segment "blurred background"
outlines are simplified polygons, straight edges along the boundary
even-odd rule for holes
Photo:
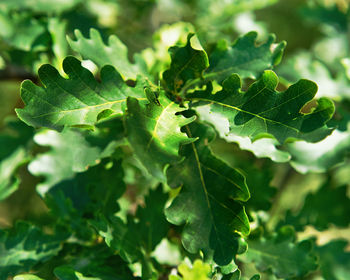
[[[275,153],[277,160],[273,161],[257,152],[258,158],[242,142],[230,143],[217,139],[213,147],[214,151],[231,164],[246,170],[263,170],[261,177],[255,176],[251,186],[264,185],[268,187],[252,189],[253,194],[264,196],[268,192],[275,194],[273,206],[270,211],[271,219],[268,225],[272,228],[278,223],[300,224],[299,236],[317,236],[319,244],[324,244],[330,240],[341,237],[350,241],[350,232],[347,228],[350,217],[349,207],[332,208],[326,214],[328,221],[319,220],[313,209],[325,207],[334,200],[336,206],[341,199],[348,206],[350,174],[349,154],[350,150],[350,41],[349,0],[343,0],[144,0],[0,0],[0,214],[0,228],[11,227],[17,219],[27,219],[43,225],[49,218],[46,207],[35,190],[35,185],[43,179],[39,176],[34,177],[28,170],[28,162],[38,154],[49,149],[31,141],[35,130],[17,121],[14,109],[23,106],[20,99],[20,84],[25,78],[39,83],[36,73],[41,64],[50,63],[62,71],[62,60],[68,55],[75,55],[65,37],[75,38],[74,30],[78,29],[88,38],[90,27],[99,30],[106,44],[110,35],[117,35],[127,47],[129,59],[133,61],[137,56],[142,56],[155,76],[171,62],[167,49],[172,45],[185,43],[188,32],[195,32],[204,49],[210,52],[219,40],[227,40],[230,44],[240,35],[253,30],[258,31],[258,40],[264,42],[270,33],[275,33],[277,42],[284,40],[288,43],[281,63],[275,70],[280,77],[280,90],[302,78],[312,79],[319,85],[318,97],[330,97],[336,104],[336,114],[330,124],[337,128],[332,137],[319,144],[301,145],[291,145],[287,153],[282,149]],[[96,72],[98,68],[87,62],[88,67]],[[260,210],[269,209],[269,205],[260,205]],[[305,200],[312,201],[305,208]]]

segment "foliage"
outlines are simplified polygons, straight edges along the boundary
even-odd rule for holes
[[[342,0],[262,1],[155,0],[151,1],[70,0],[0,1],[0,98],[1,102],[0,155],[0,280],[81,279],[101,280],[118,279],[221,279],[225,280],[320,279],[344,280],[349,278],[349,216],[350,86],[349,5]],[[342,239],[332,232],[345,232]],[[271,31],[287,41],[280,41]]]

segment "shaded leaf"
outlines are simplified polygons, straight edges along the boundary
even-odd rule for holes
[[[9,118],[6,122],[5,127],[0,134],[0,195],[0,201],[6,198],[18,189],[20,183],[20,179],[16,174],[19,167],[28,161],[29,157],[27,152],[25,149],[33,134],[33,130],[21,122]]]
[[[15,172],[18,167],[26,161],[26,153],[23,148],[19,148],[8,157],[0,162],[0,201],[5,199],[18,189],[20,183],[20,179],[16,176],[15,177]]]
[[[350,278],[350,252],[346,251],[346,247],[349,243],[347,241],[338,239],[340,240],[334,240],[322,246],[316,247],[315,250],[318,254],[320,259],[320,269],[324,278],[324,279],[335,280],[344,280]]]
[[[168,220],[172,223],[178,225],[185,224],[182,234],[182,242],[185,248],[191,253],[196,253],[201,249],[206,255],[214,252],[214,259],[218,264],[223,265],[228,264],[237,252],[238,248],[238,239],[234,232],[241,232],[245,235],[249,233],[249,223],[243,207],[239,201],[246,201],[249,197],[249,192],[243,175],[220,160],[212,155],[208,145],[215,137],[215,133],[211,127],[197,124],[192,124],[187,130],[189,137],[199,137],[200,139],[190,145],[183,146],[182,155],[186,155],[186,159],[181,163],[170,167],[167,172],[168,178],[168,182],[172,188],[183,187],[170,206],[165,212]]]
[[[25,13],[20,13],[8,14],[3,11],[0,11],[0,20],[2,25],[0,31],[0,35],[3,40],[9,45],[21,50],[27,51],[31,51],[34,43],[37,38],[45,32],[45,28],[40,22],[29,15]]]
[[[249,189],[251,196],[251,198],[247,201],[246,206],[247,209],[252,210],[259,211],[263,210],[268,211],[271,207],[272,203],[272,199],[278,190],[270,185],[273,178],[273,174],[268,168],[264,167],[260,169],[255,168],[247,164],[247,166],[242,167],[243,171],[242,172],[246,178]]]
[[[316,192],[307,195],[303,206],[298,213],[287,212],[286,217],[286,223],[294,225],[297,230],[301,230],[308,225],[312,225],[319,230],[325,230],[332,224],[341,227],[347,227],[350,222],[350,218],[348,214],[350,211],[350,200],[347,194],[347,186],[341,186],[333,189],[328,181]]]
[[[39,68],[39,78],[45,87],[40,87],[27,80],[22,83],[21,90],[21,96],[26,106],[24,109],[15,109],[19,118],[29,125],[36,127],[47,127],[58,130],[62,130],[64,126],[78,126],[91,127],[103,117],[113,114],[121,114],[127,97],[132,96],[140,99],[144,98],[142,81],[137,81],[137,87],[133,88],[127,86],[117,71],[111,66],[106,66],[101,69],[101,83],[97,82],[90,71],[81,66],[81,62],[73,57],[66,57],[63,62],[63,69],[69,78],[66,79],[60,76],[58,71],[50,65],[44,65]]]
[[[86,277],[82,274],[69,267],[68,267],[60,266],[62,267],[55,268],[54,273],[56,277],[60,280],[101,280],[101,278],[90,277]]]
[[[28,271],[36,264],[44,261],[56,255],[61,248],[61,242],[67,237],[61,234],[53,235],[46,235],[39,229],[33,226],[23,222],[18,222],[14,228],[10,230],[0,230],[0,280],[6,280],[8,276],[13,276],[18,273]]]
[[[159,104],[151,101],[149,104],[143,105],[139,103],[137,99],[133,98],[128,98],[127,103],[127,111],[125,117],[125,121],[128,140],[136,155],[151,174],[163,182],[167,181],[164,173],[169,164],[175,163],[181,160],[178,151],[180,145],[192,142],[194,139],[187,138],[186,134],[180,131],[181,127],[193,121],[196,117],[186,118],[178,114],[187,108],[182,108],[177,104],[167,98],[161,93],[158,100]]]
[[[157,189],[149,192],[149,194],[145,199],[146,206],[142,208],[139,207],[136,214],[136,220],[129,216],[126,224],[119,218],[115,216],[104,217],[100,215],[100,219],[93,222],[94,227],[96,228],[98,232],[105,240],[106,244],[114,250],[118,250],[121,257],[128,263],[140,262],[142,265],[142,279],[150,279],[156,275],[156,273],[149,256],[156,246],[166,234],[168,230],[168,223],[167,223],[163,212],[164,206],[167,200],[167,195],[163,193],[161,185],[159,185]]]
[[[188,95],[188,99],[195,101],[211,102],[211,113],[227,119],[230,125],[230,134],[241,136],[248,136],[253,140],[266,136],[266,134],[272,135],[282,144],[289,138],[301,139],[314,142],[319,141],[332,132],[325,124],[332,116],[334,111],[334,106],[331,100],[324,98],[319,99],[317,107],[309,113],[305,114],[300,112],[303,106],[315,96],[318,87],[313,82],[306,80],[301,80],[297,83],[291,86],[285,92],[277,92],[276,87],[278,83],[278,77],[271,71],[265,71],[262,77],[256,82],[251,85],[246,92],[241,92],[241,81],[238,75],[234,74],[228,78],[223,83],[223,89],[215,94],[204,92],[198,92]]]
[[[254,262],[258,270],[262,272],[270,270],[277,278],[290,278],[303,276],[317,268],[317,259],[314,254],[311,253],[312,246],[312,242],[307,240],[297,243],[295,241],[295,233],[293,228],[287,226],[281,228],[275,233],[270,236],[265,237],[263,236],[248,240],[249,249],[245,255],[244,262]]]
[[[31,173],[36,176],[44,176],[45,180],[41,183],[37,185],[37,191],[43,196],[53,186],[63,180],[69,179],[73,177],[75,173],[85,171],[91,166],[98,164],[102,157],[108,156],[108,153],[104,153],[104,149],[97,146],[92,146],[87,142],[82,134],[77,131],[67,130],[61,133],[51,130],[45,130],[38,133],[34,136],[34,141],[41,146],[46,146],[52,148],[48,151],[38,155],[29,164],[28,168]]]
[[[69,226],[71,231],[75,232],[80,239],[90,239],[92,233],[88,225],[89,221],[103,215],[107,216],[120,210],[117,200],[122,196],[126,188],[123,179],[124,174],[120,162],[112,162],[105,160],[98,165],[90,168],[85,172],[76,174],[74,178],[67,180],[62,180],[51,188],[45,195],[45,201],[51,212],[57,218],[56,223],[60,223],[67,227]]]
[[[240,37],[229,47],[225,41],[221,41],[217,44],[216,48],[209,58],[210,66],[207,72],[214,76],[217,81],[221,83],[225,79],[233,73],[237,73],[242,78],[251,78],[255,79],[260,77],[264,70],[269,69],[276,65],[280,62],[286,43],[284,41],[278,44],[275,44],[275,36],[271,33],[266,42],[258,45],[256,40],[258,35],[257,32],[250,32]]]

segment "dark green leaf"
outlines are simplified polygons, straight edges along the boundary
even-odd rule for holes
[[[142,208],[139,207],[136,214],[137,221],[129,217],[126,225],[118,217],[112,216],[108,217],[100,216],[100,219],[95,221],[93,223],[99,234],[103,237],[108,246],[115,250],[119,251],[122,258],[129,263],[140,262],[142,265],[142,279],[150,279],[155,276],[155,272],[151,260],[149,257],[150,254],[156,246],[166,234],[168,230],[168,223],[167,223],[163,212],[164,206],[167,200],[167,195],[163,193],[161,185],[155,190],[150,192],[149,194],[145,199],[146,206]]]
[[[235,235],[236,231],[241,232],[246,236],[249,232],[249,223],[243,207],[239,201],[246,201],[249,197],[249,192],[243,175],[220,160],[212,155],[208,145],[215,137],[215,133],[211,127],[197,124],[187,127],[188,137],[200,137],[199,141],[183,147],[182,154],[186,156],[185,161],[169,168],[167,173],[170,186],[175,188],[182,186],[180,193],[166,210],[167,219],[172,223],[178,225],[185,224],[182,235],[182,241],[186,249],[191,253],[195,253],[202,249],[206,255],[214,252],[214,259],[218,264],[223,265],[228,264],[237,252],[238,246],[238,241]]]
[[[97,82],[90,71],[81,66],[81,62],[73,57],[67,57],[63,62],[63,69],[68,74],[69,79],[62,78],[56,69],[50,65],[43,65],[39,70],[39,76],[42,82],[45,87],[40,87],[27,80],[22,83],[21,92],[21,97],[26,105],[24,109],[16,109],[18,116],[26,123],[35,127],[39,127],[43,126],[58,130],[62,130],[64,126],[78,126],[91,127],[103,116],[106,111],[115,114],[121,114],[127,97],[130,96],[141,99],[145,99],[143,91],[143,81],[138,81],[135,88],[128,87],[123,80],[118,72],[111,66],[106,66],[101,69],[101,83]]]
[[[251,85],[246,92],[241,92],[241,81],[238,75],[235,74],[226,79],[223,83],[223,89],[215,94],[204,92],[198,92],[188,95],[188,99],[195,101],[210,102],[210,109],[213,115],[227,119],[230,125],[230,134],[242,136],[248,136],[253,140],[265,136],[268,134],[272,135],[282,144],[289,138],[301,139],[314,142],[318,141],[330,134],[332,130],[326,127],[325,123],[332,117],[334,110],[334,106],[331,100],[324,98],[319,99],[317,107],[313,109],[310,113],[302,113],[301,111],[305,104],[312,100],[316,93],[318,87],[313,82],[306,80],[301,80],[297,83],[291,86],[285,92],[277,92],[276,89],[278,82],[277,76],[271,71],[265,71],[262,77],[256,82]]]
[[[36,264],[51,258],[57,254],[61,248],[61,242],[67,237],[63,235],[46,235],[39,229],[33,226],[23,222],[18,222],[14,228],[10,230],[0,230],[0,280],[6,280],[8,276],[13,276],[20,272],[27,272]]]
[[[117,201],[125,191],[125,185],[123,181],[123,170],[120,162],[109,162],[105,160],[98,165],[94,167],[89,168],[86,172],[78,174],[72,179],[68,180],[63,180],[54,186],[46,193],[45,198],[47,205],[50,209],[52,214],[56,217],[59,222],[66,226],[70,226],[70,229],[78,235],[80,239],[87,239],[91,238],[91,230],[87,229],[89,220],[99,216],[101,214],[107,216],[120,210]]]
[[[226,41],[222,41],[217,44],[216,48],[209,58],[210,66],[207,72],[208,73],[221,83],[225,79],[233,73],[237,73],[242,78],[251,78],[256,79],[262,74],[264,70],[269,69],[276,65],[280,62],[286,44],[284,41],[278,44],[274,44],[275,38],[274,34],[270,34],[266,42],[258,45],[256,41],[258,35],[257,32],[250,32],[240,37],[230,46],[228,46]]]
[[[56,268],[55,268],[54,272],[56,276],[59,280],[103,280],[100,278],[90,277],[86,277],[82,274],[69,267],[65,267],[64,266]]]
[[[342,280],[349,279],[350,275],[350,253],[345,249],[349,245],[347,241],[338,239],[340,240],[334,240],[320,247],[316,247],[316,252],[318,253],[320,260],[320,269],[324,278],[328,280]]]
[[[186,82],[197,78],[201,78],[205,69],[209,66],[207,54],[204,50],[194,49],[191,43],[191,38],[193,37],[193,33],[188,36],[188,40],[186,46],[182,47],[171,47],[169,51],[171,55],[171,62],[170,69],[166,70],[163,74],[163,78],[166,83],[166,89],[176,94],[184,86]]]
[[[307,240],[297,243],[295,241],[295,233],[293,228],[287,226],[281,228],[270,237],[262,237],[248,240],[249,249],[245,255],[245,262],[254,262],[259,271],[264,272],[270,270],[277,278],[290,278],[303,276],[317,268],[317,258],[311,252],[312,246],[312,242]]]
[[[301,230],[308,225],[312,225],[319,230],[325,230],[332,224],[341,227],[347,227],[350,222],[350,216],[346,213],[350,213],[350,200],[347,194],[347,186],[343,186],[334,188],[327,182],[315,193],[307,195],[303,206],[299,212],[295,214],[288,212],[286,216],[286,223],[294,225],[297,230]]]

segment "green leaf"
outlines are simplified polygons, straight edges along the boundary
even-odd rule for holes
[[[168,229],[168,223],[166,222],[163,210],[167,199],[167,195],[163,193],[161,185],[159,185],[157,189],[153,191],[151,191],[145,199],[145,207],[139,207],[134,220],[129,215],[128,220],[126,225],[118,217],[110,215],[109,217],[100,216],[100,220],[93,221],[94,228],[95,227],[100,235],[104,238],[107,245],[114,250],[118,250],[121,257],[129,263],[140,262],[142,265],[142,279],[151,279],[156,274],[149,256],[159,242],[166,236]]]
[[[194,116],[189,119],[177,114],[187,109],[181,107],[177,104],[164,96],[164,92],[161,92],[157,103],[153,102],[143,105],[139,103],[137,99],[133,98],[128,98],[127,103],[127,111],[125,117],[125,121],[128,139],[135,154],[151,174],[164,183],[166,180],[165,171],[168,166],[181,160],[178,151],[180,145],[192,142],[194,139],[188,138],[185,133],[180,132],[181,127],[186,125],[194,120]]]
[[[325,123],[332,117],[334,110],[334,106],[331,100],[324,98],[319,99],[317,107],[313,109],[310,113],[302,113],[301,111],[305,104],[312,100],[316,93],[318,87],[313,82],[306,80],[301,80],[297,83],[291,86],[285,92],[277,92],[276,88],[279,80],[273,71],[265,71],[262,77],[248,88],[246,92],[241,91],[241,81],[238,75],[233,74],[223,82],[223,89],[217,93],[213,94],[204,91],[200,92],[195,92],[189,95],[188,99],[195,101],[210,102],[211,113],[227,119],[230,125],[230,134],[242,136],[248,136],[253,140],[266,136],[266,134],[274,136],[282,145],[288,138],[301,139],[314,142],[321,140],[333,131],[326,127]]]
[[[32,274],[21,274],[23,275],[18,275],[13,278],[13,280],[45,280],[43,279],[38,277]]]
[[[194,41],[192,44],[193,38],[194,40],[193,34],[189,34],[186,46],[182,47],[178,47],[176,46],[169,48],[169,50],[171,57],[171,63],[170,68],[163,73],[163,78],[166,83],[167,90],[177,94],[181,88],[185,85],[186,82],[197,78],[201,78],[205,69],[209,67],[208,58],[206,52],[203,50],[193,48]]]
[[[54,273],[56,277],[60,280],[101,280],[101,278],[90,277],[86,277],[82,274],[69,267],[65,267],[64,266],[56,268],[55,267]]]
[[[103,215],[107,216],[120,210],[117,200],[122,196],[126,188],[123,179],[124,174],[120,162],[104,160],[99,164],[90,168],[85,172],[77,174],[70,180],[63,180],[59,182],[48,191],[45,195],[46,206],[50,209],[50,213],[57,217],[56,223],[59,223],[67,227],[72,231],[82,240],[90,240],[92,232],[88,225],[89,221],[99,217],[99,215]],[[103,191],[101,189],[102,185]]]
[[[33,130],[21,122],[12,119],[8,119],[5,125],[0,134],[0,201],[5,199],[18,189],[19,185],[21,181],[17,173],[19,167],[27,162],[29,158],[28,154],[25,148],[30,140],[33,134]]]
[[[315,172],[320,173],[324,172],[338,164],[344,163],[344,161],[348,156],[350,152],[350,135],[349,131],[342,132],[336,129],[332,134],[323,140],[317,143],[307,143],[303,141],[299,141],[287,144],[287,150],[292,156],[291,165],[299,172],[304,174],[308,172]]]
[[[168,50],[171,46],[178,45],[185,45],[187,41],[187,34],[194,33],[194,28],[192,24],[187,22],[177,22],[169,25],[167,24],[162,25],[154,34],[152,37],[153,39],[153,43],[152,48],[147,48],[141,51],[140,55],[145,62],[147,68],[149,73],[154,77],[159,77],[160,73],[169,67],[171,62],[171,58],[169,54]]]
[[[24,10],[28,9],[40,13],[60,13],[70,9],[82,1],[83,0],[13,0],[9,1],[5,0],[0,0],[0,7],[3,7],[7,9]]]
[[[4,160],[0,162],[0,201],[5,199],[18,189],[20,183],[20,179],[16,176],[14,174],[17,168],[26,161],[26,151],[22,148],[18,148],[16,151]]]
[[[279,143],[274,137],[268,138],[266,137],[252,141],[248,136],[238,136],[234,134],[230,133],[230,126],[229,122],[227,118],[221,115],[212,113],[210,104],[202,106],[196,107],[196,111],[199,115],[201,120],[212,124],[216,129],[220,137],[221,138],[230,143],[237,143],[240,149],[249,151],[253,153],[256,157],[261,158],[269,158],[276,162],[287,162],[291,159],[291,155],[287,151],[281,150],[276,147]]]
[[[239,201],[246,201],[250,195],[243,175],[220,160],[212,155],[208,145],[215,137],[215,133],[211,127],[197,124],[186,127],[189,137],[200,137],[197,142],[184,146],[181,154],[186,156],[186,160],[181,163],[170,167],[167,172],[169,185],[174,188],[182,186],[181,190],[170,206],[165,212],[168,220],[172,223],[178,225],[185,224],[182,234],[182,242],[185,248],[191,253],[196,253],[201,249],[207,256],[214,252],[214,258],[215,262],[221,265],[228,264],[236,253],[238,249],[238,240],[234,232],[241,232],[246,236],[249,232],[249,223],[243,207]]]
[[[253,167],[253,164],[246,163],[246,166],[242,167],[242,172],[247,179],[247,182],[251,196],[251,198],[247,201],[246,208],[250,210],[260,211],[263,210],[268,211],[271,207],[272,203],[272,199],[278,190],[270,185],[273,178],[272,172],[265,166],[259,169]]]
[[[155,248],[161,241],[166,235],[169,227],[164,215],[164,206],[168,199],[168,195],[162,191],[162,187],[158,186],[156,190],[150,190],[149,194],[145,198],[145,206],[143,207],[139,206],[136,213],[136,216],[141,222],[138,223],[138,229],[141,243],[145,249],[148,253],[152,252]]]
[[[0,10],[0,35],[5,42],[10,45],[18,49],[26,51],[30,51],[35,41],[39,36],[45,32],[45,28],[39,21],[35,19],[31,16],[25,13],[8,14]]]
[[[108,39],[108,44],[106,45],[103,40],[98,30],[92,28],[90,31],[90,38],[85,38],[79,30],[75,30],[75,34],[76,40],[72,40],[71,38],[67,37],[69,43],[73,50],[81,54],[84,59],[88,59],[94,62],[97,66],[102,67],[106,65],[111,65],[116,68],[124,79],[135,79],[137,73],[140,73],[140,70],[138,66],[129,62],[128,57],[128,51],[126,46],[121,42],[117,36],[111,35]]]
[[[84,172],[91,166],[98,164],[101,158],[108,155],[99,147],[90,145],[85,139],[83,135],[77,131],[67,130],[61,133],[51,130],[45,130],[38,133],[34,136],[34,140],[37,144],[51,148],[50,150],[42,154],[37,155],[29,165],[28,168],[31,173],[36,176],[44,176],[45,180],[41,183],[37,185],[37,191],[43,196],[45,196],[46,192],[53,186],[63,180],[70,179],[78,172]]]
[[[242,78],[251,78],[255,79],[260,77],[264,70],[272,68],[280,62],[286,44],[284,41],[278,44],[275,44],[275,36],[271,33],[266,42],[258,45],[256,41],[258,35],[257,32],[250,32],[240,37],[229,47],[225,41],[221,41],[217,44],[216,48],[209,58],[210,66],[207,72],[214,76],[217,81],[221,82],[233,73],[237,73]]]
[[[61,71],[59,72],[63,74],[62,63],[64,59],[68,54],[68,44],[65,38],[67,27],[67,21],[64,21],[58,17],[53,17],[48,19],[48,29],[50,33],[52,42],[52,46],[51,47],[54,54],[54,65]]]
[[[265,237],[257,237],[248,241],[249,248],[247,252],[244,256],[244,262],[254,262],[258,270],[262,272],[271,271],[277,278],[286,278],[301,277],[314,270],[317,268],[317,258],[311,252],[312,246],[312,242],[307,240],[297,243],[295,241],[295,233],[293,228],[287,226],[281,228],[271,236]]]
[[[35,267],[36,274],[41,275],[47,275],[48,271],[54,277],[54,273],[58,276],[65,280],[64,276],[69,277],[73,277],[74,274],[77,273],[76,277],[84,277],[81,275],[106,280],[134,280],[135,278],[129,268],[127,263],[122,260],[118,254],[109,248],[102,242],[96,242],[95,241],[90,243],[84,242],[66,242],[59,255],[49,261],[46,262]],[[45,277],[45,279],[56,279],[56,278]],[[77,278],[72,278],[76,280]]]
[[[331,72],[325,65],[325,64],[314,58],[309,53],[305,52],[300,52],[295,55],[289,59],[278,68],[278,74],[289,82],[293,83],[302,78],[309,79],[313,81],[317,84],[319,88],[318,92],[318,96],[323,97],[328,97],[334,100],[338,100],[344,98],[349,98],[350,96],[349,80],[344,73],[338,73],[334,78]]]
[[[200,260],[195,260],[192,267],[190,267],[185,263],[180,264],[178,267],[178,271],[181,275],[183,277],[172,275],[169,278],[169,280],[207,280],[211,279],[208,276],[211,271],[211,268],[209,264],[205,263],[204,263]]]
[[[329,182],[327,182],[316,192],[307,195],[303,206],[297,213],[286,212],[286,223],[294,225],[297,230],[301,230],[308,225],[312,225],[319,230],[326,230],[332,224],[341,227],[347,227],[350,223],[350,216],[346,213],[350,213],[350,200],[347,194],[347,185],[335,188],[332,188]]]
[[[350,253],[345,249],[349,245],[347,241],[339,239],[338,240],[334,240],[322,246],[316,247],[316,252],[318,253],[320,260],[320,269],[324,278],[324,279],[337,280],[344,280],[350,278]]]
[[[66,79],[60,76],[58,71],[50,65],[43,65],[39,70],[39,78],[45,87],[40,87],[27,80],[22,83],[21,90],[21,96],[26,106],[24,109],[15,109],[19,118],[29,125],[36,127],[47,127],[58,130],[62,130],[64,126],[78,126],[91,127],[99,120],[107,115],[123,113],[123,107],[127,97],[130,96],[144,100],[143,87],[142,81],[138,81],[135,88],[128,87],[123,80],[118,72],[111,66],[106,66],[101,69],[101,83],[95,80],[92,73],[88,70],[81,66],[81,62],[73,57],[67,57],[63,62],[63,69],[69,78]]]
[[[235,272],[225,275],[222,277],[222,280],[240,280],[242,279],[241,276],[241,272],[238,268]],[[259,274],[257,274],[253,275],[250,279],[251,280],[260,280],[261,278]],[[246,278],[242,278],[244,279],[246,279]]]
[[[65,239],[65,235],[46,235],[39,229],[33,226],[23,222],[18,222],[14,228],[10,230],[0,230],[0,280],[6,280],[8,276],[13,276],[18,273],[27,271],[36,264],[44,261],[56,255],[61,248],[61,241]]]
[[[280,62],[285,45],[285,41],[274,45],[275,36],[271,34],[266,42],[257,46],[256,40],[257,32],[251,32],[237,39],[231,47],[228,46],[226,41],[220,41],[217,45],[215,50],[209,57],[209,63],[207,55],[204,50],[194,48],[191,44],[191,34],[185,47],[173,47],[169,49],[172,60],[170,68],[163,73],[163,78],[166,83],[167,90],[177,94],[181,89],[181,93],[185,93],[190,88],[204,81],[208,81],[215,80],[220,83],[225,79],[234,73],[238,73],[243,78],[259,78],[265,69],[270,69]]]

